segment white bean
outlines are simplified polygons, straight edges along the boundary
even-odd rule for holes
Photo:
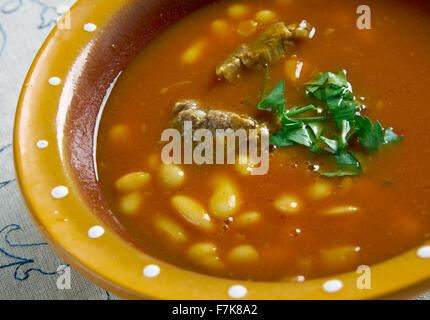
[[[120,202],[120,206],[121,212],[127,215],[133,215],[137,213],[141,206],[142,202],[142,197],[140,193],[136,192],[125,195],[121,198]]]
[[[196,263],[205,267],[212,269],[223,269],[224,265],[220,259],[217,253],[217,247],[212,243],[197,243],[189,248],[188,252],[188,256]]]
[[[200,57],[207,44],[206,41],[199,41],[194,44],[184,52],[181,59],[183,63],[187,64],[191,64],[196,62]]]
[[[234,19],[240,19],[244,18],[248,15],[249,9],[249,7],[245,5],[241,4],[237,4],[230,6],[227,11],[229,16]]]
[[[185,242],[187,239],[185,232],[181,226],[173,220],[169,218],[165,217],[158,217],[154,220],[154,224],[157,229],[163,233],[166,234],[169,239],[175,242]]]
[[[237,172],[243,175],[250,175],[255,165],[248,157],[238,157],[236,160],[236,162],[235,167]]]
[[[249,245],[242,245],[236,247],[230,251],[229,256],[229,260],[234,263],[238,264],[247,263],[245,264],[252,263],[258,261],[260,256],[258,252],[253,246]]]
[[[270,10],[262,10],[256,13],[255,19],[259,22],[263,23],[267,23],[272,21],[276,19],[276,13]]]
[[[163,164],[160,169],[160,178],[163,183],[169,188],[174,189],[180,187],[184,182],[185,178],[185,174],[183,170],[177,165],[173,164]]]
[[[321,249],[320,254],[321,263],[326,267],[332,269],[337,269],[342,268],[348,265],[351,265],[355,260],[357,255],[356,246],[343,246],[334,248],[326,249]]]
[[[327,210],[322,214],[329,215],[342,215],[354,213],[359,211],[359,209],[357,207],[353,206],[338,206]]]
[[[118,125],[117,125],[110,130],[109,133],[109,138],[115,143],[121,143],[126,141],[128,136],[129,130],[127,126],[122,124]]]
[[[239,199],[237,190],[233,183],[227,179],[221,179],[216,182],[216,188],[214,193],[210,200],[209,204],[210,212],[218,218],[222,219],[226,219],[230,217],[235,214],[238,208],[239,203]]]
[[[234,219],[234,224],[240,227],[245,227],[253,225],[261,221],[261,214],[257,212],[249,212],[247,213],[241,214],[241,215]]]
[[[126,193],[139,190],[147,186],[151,179],[151,175],[149,173],[143,172],[136,172],[134,173],[130,173],[126,175],[123,176],[116,181],[115,186],[116,189],[121,192]]]
[[[300,207],[298,200],[294,197],[286,195],[284,195],[280,197],[274,202],[275,208],[285,213],[295,213],[299,211]]]
[[[171,201],[172,205],[181,216],[187,221],[203,230],[208,231],[213,230],[214,226],[210,217],[206,210],[197,202],[190,198],[185,196],[174,196]]]
[[[238,28],[237,26],[237,30],[238,34],[244,37],[247,37],[253,35],[257,30],[258,23],[256,21],[250,20],[246,20],[241,22],[240,22]]]
[[[218,36],[221,37],[226,37],[228,36],[230,31],[230,27],[226,21],[222,20],[214,20],[211,24],[211,28],[213,33]]]
[[[332,187],[330,183],[322,181],[321,181],[314,183],[310,188],[308,194],[309,192],[309,196],[315,199],[320,199],[324,198],[328,196],[332,193]]]

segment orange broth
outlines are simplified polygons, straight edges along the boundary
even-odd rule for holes
[[[111,93],[103,114],[98,135],[97,154],[98,174],[103,193],[115,214],[142,249],[159,258],[190,270],[228,278],[273,281],[293,281],[299,275],[309,279],[353,270],[360,265],[372,265],[397,255],[420,243],[430,236],[430,174],[427,166],[430,162],[430,117],[427,109],[430,99],[429,81],[430,67],[430,12],[424,2],[406,1],[372,1],[372,30],[359,30],[356,26],[358,1],[280,0],[219,1],[191,14],[163,33],[143,50],[120,76]],[[217,80],[214,69],[240,45],[256,39],[271,23],[260,23],[252,36],[240,36],[236,30],[241,21],[252,19],[263,8],[276,13],[276,20],[291,24],[305,19],[317,28],[315,36],[294,46],[284,57],[271,65],[270,88],[285,77],[287,105],[306,104],[303,85],[318,72],[346,70],[355,94],[366,107],[365,115],[393,128],[404,137],[403,143],[366,156],[369,164],[360,176],[328,179],[309,169],[311,165],[327,166],[326,160],[301,147],[277,148],[270,156],[270,168],[268,174],[261,176],[242,175],[231,165],[181,165],[185,182],[177,189],[167,188],[159,178],[161,146],[161,133],[172,125],[174,102],[186,99],[195,99],[206,105],[259,118],[262,112],[257,110],[256,105],[261,98],[265,72],[251,70],[233,83]],[[171,198],[176,195],[186,195],[206,208],[214,191],[213,179],[225,176],[237,186],[240,202],[238,212],[227,221],[215,219],[215,230],[206,232],[189,223],[172,207]],[[124,194],[115,189],[116,180],[130,172],[147,172],[152,176],[149,185],[137,192],[142,199],[137,212],[131,215],[121,212],[120,202]],[[196,243],[213,243],[222,267],[212,268],[188,256],[189,248]],[[153,225],[159,216],[167,217],[183,230],[187,240],[175,242]],[[259,253],[256,261],[239,263],[228,258],[232,249],[241,245],[250,245]],[[283,194],[295,196],[299,210],[294,214],[283,214],[273,204]],[[300,78],[293,83],[286,74],[285,62],[293,56],[304,63]],[[192,63],[182,63],[181,58],[185,51],[201,40],[204,45],[200,57]],[[241,228],[235,224],[237,217],[245,212],[258,212],[262,219],[253,225]],[[247,5],[248,12],[243,19],[233,19],[228,14],[228,7],[240,3]],[[212,22],[218,19],[226,21],[230,31],[224,36],[213,33]],[[340,206],[356,207],[356,211],[345,214],[323,214],[328,210]],[[328,187],[329,193],[317,199],[311,190],[318,182]]]

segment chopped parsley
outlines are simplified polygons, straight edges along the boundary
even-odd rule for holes
[[[282,147],[301,145],[307,147],[316,154],[325,153],[331,155],[338,165],[338,171],[320,174],[329,177],[359,175],[363,167],[353,154],[359,151],[352,151],[350,145],[353,140],[357,141],[362,147],[369,151],[377,151],[384,145],[395,143],[403,139],[390,128],[384,129],[378,120],[374,123],[367,117],[360,115],[365,108],[355,100],[352,88],[347,79],[346,70],[341,70],[336,73],[328,72],[316,74],[315,79],[305,84],[305,90],[307,98],[314,103],[304,106],[295,106],[287,110],[286,105],[284,80],[280,81],[271,92],[263,98],[258,105],[258,109],[273,112],[276,116],[276,121],[281,129],[271,136],[270,143],[275,146]]]

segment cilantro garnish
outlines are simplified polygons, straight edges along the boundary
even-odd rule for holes
[[[335,177],[360,174],[362,166],[353,153],[359,152],[351,150],[350,143],[354,139],[364,148],[369,151],[378,151],[382,146],[402,140],[391,128],[384,129],[378,120],[374,123],[367,117],[362,116],[363,106],[355,100],[351,84],[348,82],[345,69],[335,73],[329,72],[317,74],[314,80],[305,84],[306,95],[313,103],[306,106],[295,106],[287,110],[286,105],[284,80],[280,81],[275,87],[270,94],[266,95],[257,106],[261,110],[265,110],[275,113],[277,122],[281,129],[270,137],[270,144],[281,147],[301,145],[307,147],[314,153],[326,153],[331,155],[338,165],[338,171],[329,173],[320,173],[327,177]]]

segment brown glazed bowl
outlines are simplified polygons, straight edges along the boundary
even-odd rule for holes
[[[143,47],[161,32],[188,13],[214,0],[79,0],[54,29],[40,50],[25,81],[17,110],[14,137],[14,150],[17,175],[24,199],[35,223],[55,251],[77,270],[97,284],[125,298],[193,299],[357,299],[385,297],[390,294],[402,297],[430,285],[424,281],[430,277],[429,243],[372,267],[372,290],[360,290],[356,285],[359,274],[352,272],[333,277],[309,280],[302,283],[277,283],[238,281],[218,278],[185,270],[154,258],[134,246],[132,238],[116,219],[104,198],[99,187],[94,167],[94,138],[99,117],[110,87],[120,73]]]

